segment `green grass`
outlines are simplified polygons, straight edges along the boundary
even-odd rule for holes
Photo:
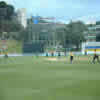
[[[73,63],[74,64],[70,64],[69,59],[70,58],[62,58],[60,59],[65,59],[65,61],[51,61],[45,60],[48,58],[42,57],[37,58],[35,57],[9,57],[8,59],[2,58],[0,58],[0,100],[100,100],[100,64],[93,64],[91,63],[92,57],[90,56],[84,57],[86,56],[82,56],[78,57],[78,55]]]

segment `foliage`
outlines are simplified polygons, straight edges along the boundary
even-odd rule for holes
[[[0,22],[0,37],[4,36],[7,40],[8,38],[12,37],[13,39],[17,39],[18,35],[19,35],[20,35],[21,31],[25,29],[18,23],[13,21],[7,20],[3,20],[1,21]],[[6,34],[5,35],[5,33],[6,33]],[[20,37],[21,36],[19,36],[19,37]]]
[[[84,41],[85,40],[84,36],[84,32],[88,29],[87,28],[84,23],[83,23],[80,21],[76,22],[71,22],[67,25],[66,26],[64,30],[65,32],[65,39],[66,43],[65,41],[66,45],[66,46],[70,46],[70,47],[74,45],[79,49],[79,47],[83,40]]]
[[[0,3],[0,21],[2,19],[11,20],[11,19],[14,14],[14,7],[12,5],[8,5],[6,2],[2,1]]]
[[[2,1],[0,3],[0,38],[3,39],[1,38],[6,39],[7,39],[11,38],[17,40],[23,40],[23,37],[24,29],[20,23],[18,22],[17,17],[15,17],[16,14],[13,6],[12,5],[8,5],[6,2]]]
[[[96,35],[96,41],[99,42],[100,42],[100,33]]]

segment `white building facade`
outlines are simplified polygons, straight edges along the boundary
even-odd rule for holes
[[[22,9],[18,9],[17,12],[17,17],[20,24],[25,28],[27,27],[27,12],[25,8],[20,8]]]

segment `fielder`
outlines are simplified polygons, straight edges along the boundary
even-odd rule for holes
[[[74,59],[74,56],[72,52],[70,52],[70,61],[71,65]]]
[[[96,50],[95,50],[93,58],[93,62],[95,65],[95,62],[96,58],[99,64],[99,57],[97,53],[96,54]]]

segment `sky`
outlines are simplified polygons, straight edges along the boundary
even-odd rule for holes
[[[93,21],[100,20],[100,0],[0,0],[1,1],[5,1],[13,5],[16,9],[21,8],[26,8],[27,10],[27,16],[34,15],[34,16],[37,15],[45,17],[55,17],[57,20],[62,21],[77,20],[81,20],[86,22],[91,21]]]

